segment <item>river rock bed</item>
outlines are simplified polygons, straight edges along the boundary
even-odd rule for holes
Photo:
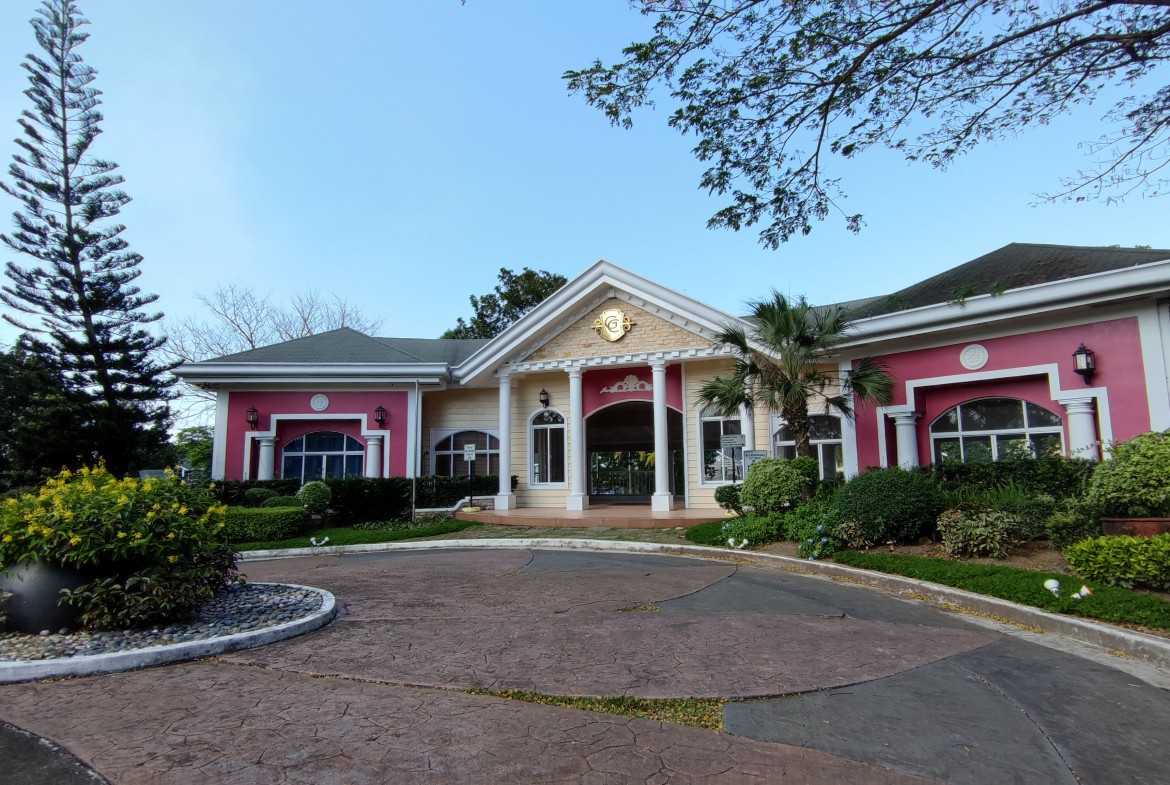
[[[128,631],[44,631],[40,634],[0,633],[0,661],[25,661],[95,655],[193,641],[205,640],[272,627],[309,616],[321,607],[324,597],[318,592],[308,588],[278,584],[250,583],[240,587],[231,587],[205,604],[197,613],[186,621]]]

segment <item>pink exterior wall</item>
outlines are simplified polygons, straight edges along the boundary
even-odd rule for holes
[[[889,367],[895,379],[894,405],[906,404],[906,382],[942,376],[975,374],[1014,368],[1053,364],[1059,367],[1059,390],[1071,392],[1087,388],[1082,378],[1074,373],[1072,354],[1082,342],[1096,353],[1097,369],[1091,387],[1107,387],[1114,441],[1126,439],[1150,429],[1149,409],[1137,318],[1127,318],[998,338],[972,340],[940,347],[879,356]],[[1067,418],[1064,407],[1051,399],[1048,376],[1038,376],[916,388],[915,410],[922,412],[918,430],[920,460],[923,464],[931,462],[929,424],[956,403],[986,397],[1014,397],[1033,402],[1059,415],[1066,423],[1065,441],[1068,445]],[[859,404],[856,416],[859,469],[880,465],[877,413],[872,405]],[[977,371],[969,371],[958,361],[962,347],[977,342],[988,350],[989,362]],[[887,465],[896,465],[894,430],[891,423],[886,422]]]
[[[587,417],[598,409],[623,401],[653,401],[653,390],[641,390],[629,392],[601,393],[601,389],[623,382],[629,375],[636,375],[640,382],[652,383],[652,369],[648,366],[614,368],[588,371],[583,374],[582,381],[583,415]],[[671,365],[666,368],[667,405],[681,412],[683,408],[683,399],[681,365]]]
[[[316,412],[310,407],[310,400],[316,392],[301,391],[291,392],[235,391],[229,393],[226,451],[225,479],[242,479],[245,444],[250,429],[245,419],[248,407],[255,407],[259,413],[258,431],[269,431],[273,415],[312,415],[314,419],[279,420],[276,436],[276,477],[280,474],[282,449],[285,444],[303,434],[321,430],[336,431],[354,437],[364,445],[366,441],[361,434],[361,421],[352,418],[336,419],[340,415],[365,415],[368,428],[376,428],[374,409],[380,405],[387,409],[387,421],[384,427],[390,433],[384,448],[389,450],[389,476],[404,476],[408,465],[406,447],[408,428],[407,415],[408,395],[405,391],[383,392],[325,392],[330,402],[326,411]],[[252,441],[250,477],[257,476],[258,442]]]

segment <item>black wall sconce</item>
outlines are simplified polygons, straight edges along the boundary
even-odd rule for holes
[[[1086,385],[1090,384],[1096,371],[1095,354],[1082,343],[1079,347],[1073,354],[1075,365],[1073,370],[1084,378]]]
[[[380,427],[385,424],[387,417],[387,412],[385,408],[379,405],[374,411],[374,417],[375,421]]]
[[[259,411],[253,406],[246,411],[246,421],[252,430],[257,430],[259,421]]]
[[[548,408],[550,401],[550,397],[547,391],[543,387],[539,394],[539,401],[543,408]]]

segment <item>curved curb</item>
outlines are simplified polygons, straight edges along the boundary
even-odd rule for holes
[[[484,547],[496,549],[580,550],[677,555],[731,562],[809,575],[840,579],[889,591],[912,594],[936,604],[947,605],[1059,636],[1145,661],[1170,672],[1170,640],[1078,617],[1056,614],[1005,600],[919,580],[826,562],[813,561],[775,554],[700,546],[606,540],[543,538],[493,538],[472,540],[436,540],[246,552],[241,554],[240,562],[319,555]]]
[[[315,592],[322,597],[322,606],[310,615],[274,626],[225,636],[93,655],[9,662],[0,662],[0,685],[51,678],[76,677],[132,670],[258,647],[298,636],[325,626],[337,616],[336,600],[333,594],[323,589],[293,584],[280,584],[303,590]]]

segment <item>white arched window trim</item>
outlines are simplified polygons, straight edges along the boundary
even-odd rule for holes
[[[527,418],[527,430],[528,480],[530,487],[541,489],[568,489],[567,475],[568,455],[567,420],[563,412],[558,409],[551,407],[536,410]],[[550,475],[559,470],[560,480],[554,481],[537,481],[538,471],[543,468]],[[537,424],[536,419],[549,414],[559,417],[562,422],[549,424]],[[549,461],[559,459],[559,467],[554,463],[537,466],[541,460]],[[560,446],[554,444],[556,438],[552,432],[560,430]]]
[[[361,437],[367,441],[372,436],[382,436],[384,446],[381,451],[382,477],[389,476],[390,449],[389,449],[391,429],[369,428],[366,414],[335,414],[331,413],[327,416],[316,414],[275,414],[271,416],[269,431],[250,431],[245,434],[242,480],[251,480],[251,457],[254,446],[263,438],[276,438],[280,423],[295,421],[315,421],[321,423],[321,427],[314,430],[328,430],[332,428],[328,423],[340,421],[358,421]]]
[[[477,448],[477,462],[482,452],[496,457],[496,463],[498,468],[500,452],[500,432],[498,428],[470,427],[452,427],[432,429],[430,441],[431,449],[428,461],[428,473],[433,476],[436,472],[437,458],[440,454],[448,454],[462,462],[463,444],[453,444],[451,449],[446,451],[439,450],[438,446],[446,439],[461,433],[477,433],[492,437],[486,441],[490,446],[491,438],[495,440],[496,445],[487,449]],[[462,472],[443,476],[466,476],[466,472]],[[486,474],[492,474],[497,473],[490,471],[491,461],[486,464],[489,470]]]

